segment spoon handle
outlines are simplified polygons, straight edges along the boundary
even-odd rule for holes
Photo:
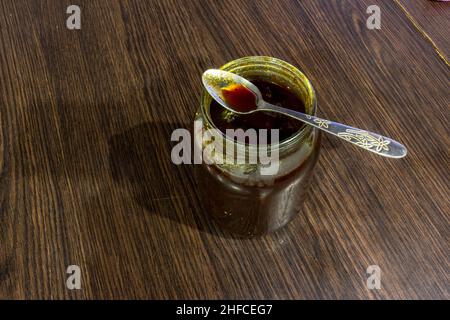
[[[258,106],[258,110],[275,112],[283,114],[299,120],[326,132],[332,134],[357,146],[382,156],[393,158],[402,158],[407,154],[407,150],[405,146],[398,142],[387,137],[371,132],[320,118],[270,104],[265,101]]]

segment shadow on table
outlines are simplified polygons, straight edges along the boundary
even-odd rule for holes
[[[182,124],[172,123],[156,122],[152,123],[145,123],[131,128],[119,134],[112,136],[109,140],[109,157],[110,167],[114,181],[120,185],[122,189],[128,190],[138,204],[150,212],[199,230],[223,237],[227,236],[215,227],[207,213],[202,207],[196,188],[194,173],[194,165],[174,165],[171,160],[171,149],[177,142],[170,143],[171,134],[174,129],[186,127]]]

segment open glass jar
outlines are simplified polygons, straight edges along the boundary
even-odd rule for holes
[[[251,237],[273,231],[287,224],[300,210],[310,183],[310,178],[319,155],[321,132],[310,126],[304,125],[296,132],[275,144],[270,144],[270,154],[276,154],[276,170],[267,175],[267,163],[258,160],[254,163],[239,163],[238,158],[250,159],[252,155],[258,155],[263,147],[267,148],[267,145],[250,144],[233,139],[219,130],[210,113],[212,97],[203,89],[200,108],[197,113],[194,128],[194,143],[197,156],[196,163],[203,162],[196,166],[196,175],[204,207],[220,226],[238,236]],[[317,107],[315,94],[312,85],[302,72],[286,62],[275,58],[258,56],[251,56],[232,61],[220,68],[251,80],[256,79],[275,84],[287,89],[299,97],[304,105],[305,113],[315,116]],[[211,147],[211,143],[223,146],[233,146],[232,151],[229,147],[223,152],[204,152]],[[219,137],[205,137],[205,131],[211,129],[219,131]]]

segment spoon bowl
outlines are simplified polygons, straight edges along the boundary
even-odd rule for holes
[[[233,73],[216,69],[209,69],[204,72],[202,78],[203,85],[211,96],[221,105],[228,110],[238,114],[249,114],[257,111],[259,107],[260,102],[263,101],[262,95],[259,89],[252,83],[246,79]],[[242,86],[250,90],[254,94],[255,98],[254,105],[255,103],[255,108],[242,109],[236,108],[231,104],[227,100],[224,96],[224,90],[234,86]]]

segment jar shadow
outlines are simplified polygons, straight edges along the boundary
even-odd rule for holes
[[[175,165],[171,159],[171,149],[177,142],[170,142],[171,135],[173,130],[187,127],[180,123],[148,122],[130,128],[109,138],[109,159],[110,169],[113,179],[124,191],[129,193],[138,204],[151,214],[156,214],[192,228],[225,238],[233,238],[233,236],[218,228],[207,214],[200,201],[200,196],[197,191],[194,173],[194,165],[190,164]]]

